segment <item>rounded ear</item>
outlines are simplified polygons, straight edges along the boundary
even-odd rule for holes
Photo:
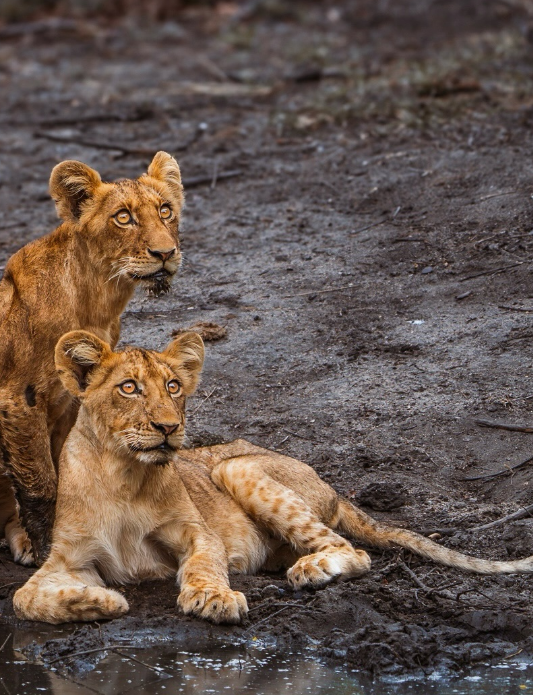
[[[180,170],[178,163],[171,155],[163,151],[157,152],[147,170],[147,175],[166,184],[171,190],[175,197],[182,201],[183,189]]]
[[[95,191],[102,183],[99,173],[81,162],[73,160],[67,160],[55,166],[51,174],[49,185],[50,193],[55,202],[59,217],[64,220],[76,221],[80,218],[82,204],[93,195]]]
[[[55,367],[64,386],[72,395],[80,396],[86,389],[91,372],[98,366],[104,357],[112,352],[109,345],[92,333],[85,331],[71,331],[61,337],[56,346],[55,353]]]
[[[186,377],[186,381],[183,385],[186,395],[191,395],[197,387],[204,360],[204,356],[205,352],[203,340],[199,334],[192,332],[187,332],[179,335],[170,343],[162,354],[173,362],[175,367]]]

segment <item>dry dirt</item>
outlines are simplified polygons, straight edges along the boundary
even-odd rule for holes
[[[81,20],[0,27],[0,265],[23,244],[51,230],[56,222],[46,183],[52,166],[64,158],[82,159],[110,179],[140,175],[156,150],[164,149],[178,156],[188,191],[182,238],[185,264],[169,295],[158,299],[137,296],[124,316],[122,340],[159,349],[175,330],[205,320],[227,328],[227,337],[209,344],[203,383],[189,407],[189,435],[192,445],[243,438],[307,461],[342,494],[361,501],[374,516],[424,532],[451,527],[460,529],[439,542],[480,556],[505,559],[533,554],[533,520],[510,521],[487,531],[467,531],[530,504],[533,466],[492,479],[468,482],[468,477],[501,470],[532,456],[530,434],[479,427],[475,419],[532,425],[533,250],[533,8],[530,3],[475,0],[340,0],[329,3],[256,2],[241,6],[220,3],[215,11],[187,9],[175,23]],[[447,667],[453,671],[533,648],[532,580],[527,576],[487,578],[441,568],[401,552],[372,552],[373,570],[366,578],[329,587],[316,593],[292,593],[282,576],[235,578],[232,585],[245,591],[252,610],[248,625],[219,631],[228,641],[264,635],[276,637],[281,648],[315,646],[317,654],[375,673]],[[177,614],[173,581],[125,588],[133,617],[106,625],[107,636],[151,624],[162,631],[181,625],[210,634],[211,628]],[[0,553],[0,609],[3,622],[25,629],[13,616],[10,596],[32,571],[14,565],[5,550]],[[66,641],[47,645],[41,656],[45,661],[98,640],[97,627],[87,626]]]

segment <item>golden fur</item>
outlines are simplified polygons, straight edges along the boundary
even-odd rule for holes
[[[239,440],[228,444],[183,451],[185,398],[196,388],[203,359],[203,343],[195,333],[180,334],[162,354],[133,348],[118,353],[93,334],[80,331],[67,334],[57,343],[56,364],[64,387],[82,402],[78,418],[61,453],[57,510],[51,555],[43,566],[14,596],[14,607],[18,617],[55,623],[116,617],[129,610],[123,595],[105,585],[176,575],[180,588],[178,604],[186,614],[194,614],[218,622],[240,622],[248,613],[245,596],[230,589],[229,574],[288,567],[287,579],[294,588],[322,586],[336,578],[347,579],[369,571],[371,559],[337,532],[384,548],[394,543],[446,565],[483,573],[533,572],[533,558],[511,562],[494,562],[465,556],[412,532],[380,524],[338,496],[312,469],[300,462]]]
[[[51,173],[50,191],[63,222],[54,232],[23,247],[9,261],[0,284],[0,534],[4,531],[16,560],[25,563],[32,562],[30,543],[19,523],[14,493],[20,506],[22,520],[31,540],[37,561],[43,561],[48,551],[56,492],[56,469],[61,447],[76,417],[77,403],[60,382],[54,366],[54,348],[61,335],[73,329],[88,329],[112,345],[118,341],[120,326],[119,318],[139,282],[156,293],[168,289],[170,279],[180,265],[178,231],[183,195],[178,163],[169,155],[159,151],[155,156],[146,173],[138,179],[105,184],[96,171],[78,161],[63,161]]]

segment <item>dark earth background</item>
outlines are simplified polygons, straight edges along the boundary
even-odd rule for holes
[[[363,504],[375,517],[426,533],[447,528],[459,529],[438,542],[485,558],[512,559],[533,554],[533,519],[506,522],[488,530],[468,531],[532,503],[533,464],[490,480],[469,481],[464,478],[503,470],[533,455],[530,434],[479,427],[475,420],[533,425],[533,297],[533,3],[529,0],[373,0],[318,2],[125,3],[65,5],[2,2],[0,40],[0,264],[25,243],[52,230],[57,220],[46,186],[52,166],[63,159],[77,158],[98,169],[104,178],[135,177],[145,170],[154,152],[162,148],[178,157],[188,194],[182,233],[184,264],[170,294],[157,300],[139,294],[124,315],[122,341],[161,349],[174,330],[207,320],[227,328],[227,338],[209,343],[202,386],[189,405],[189,443],[208,444],[240,437],[309,462],[337,491]],[[172,580],[125,588],[132,616],[99,629],[93,624],[41,650],[43,662],[152,626],[156,634],[184,630],[229,641],[272,635],[283,650],[313,645],[315,652],[347,666],[379,673],[444,667],[454,671],[533,650],[532,578],[528,577],[478,577],[423,561],[404,551],[372,552],[373,569],[367,577],[317,591],[293,593],[282,576],[234,577],[232,585],[246,593],[252,611],[245,627],[217,628],[178,615]],[[0,619],[20,634],[34,626],[15,620],[10,597],[33,571],[13,564],[6,549],[0,551]]]

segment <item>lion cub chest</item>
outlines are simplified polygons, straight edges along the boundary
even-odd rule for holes
[[[177,571],[177,563],[157,541],[156,534],[162,520],[148,504],[136,504],[117,502],[98,519],[93,519],[92,528],[92,541],[95,545],[95,563],[106,581],[112,583],[123,583],[136,582],[147,579],[156,579],[171,576]]]

